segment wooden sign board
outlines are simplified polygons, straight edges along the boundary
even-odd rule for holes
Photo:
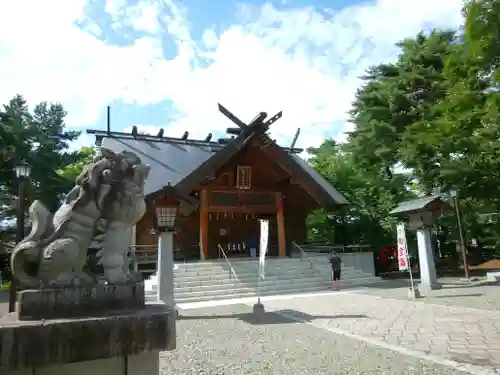
[[[251,167],[249,166],[238,166],[237,168],[236,187],[239,189],[250,189],[251,187]]]

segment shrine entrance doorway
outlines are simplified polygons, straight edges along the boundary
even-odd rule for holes
[[[228,258],[249,258],[259,256],[260,230],[260,216],[256,215],[235,212],[222,214],[218,213],[210,213],[208,228],[208,259],[216,259],[223,258],[219,244]],[[278,256],[276,216],[265,217],[269,222],[269,235],[268,256]],[[252,247],[256,249],[254,254],[251,250]]]

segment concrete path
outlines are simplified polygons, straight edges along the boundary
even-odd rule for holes
[[[308,323],[331,332],[353,338],[407,355],[414,356],[471,373],[482,374],[500,373],[500,313],[492,311],[456,306],[437,305],[393,299],[382,298],[377,296],[357,294],[330,294],[328,295],[265,301],[266,311],[274,311],[284,316]]]

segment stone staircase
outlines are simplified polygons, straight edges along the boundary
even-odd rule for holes
[[[230,261],[237,278],[233,276],[227,261],[208,261],[193,263],[184,263],[176,264],[175,275],[175,298],[177,303],[196,302],[202,301],[239,298],[257,296],[258,292],[258,260],[244,259],[236,259]],[[265,272],[265,279],[261,281],[261,295],[276,295],[326,291],[330,290],[331,286],[329,265],[327,261],[320,263],[316,260],[295,258],[267,258]],[[344,265],[342,273],[342,287],[367,285],[381,281],[379,278],[348,265]],[[154,275],[146,281],[146,300],[151,301],[156,300],[156,281]]]

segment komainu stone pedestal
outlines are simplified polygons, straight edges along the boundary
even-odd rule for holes
[[[19,375],[56,375],[60,374],[83,375],[117,374],[140,375],[158,374],[158,355],[160,351],[175,349],[176,344],[175,311],[163,305],[145,306],[144,301],[144,294],[134,294],[143,290],[142,285],[129,285],[128,289],[124,286],[92,286],[84,288],[30,291],[20,292],[18,304],[19,312],[0,316],[0,374]]]
[[[145,306],[144,282],[116,285],[99,284],[88,286],[68,288],[49,288],[37,290],[25,290],[18,293],[16,310],[18,315],[18,320],[32,320],[65,318],[84,317],[99,315],[113,311],[118,311],[142,308]]]

